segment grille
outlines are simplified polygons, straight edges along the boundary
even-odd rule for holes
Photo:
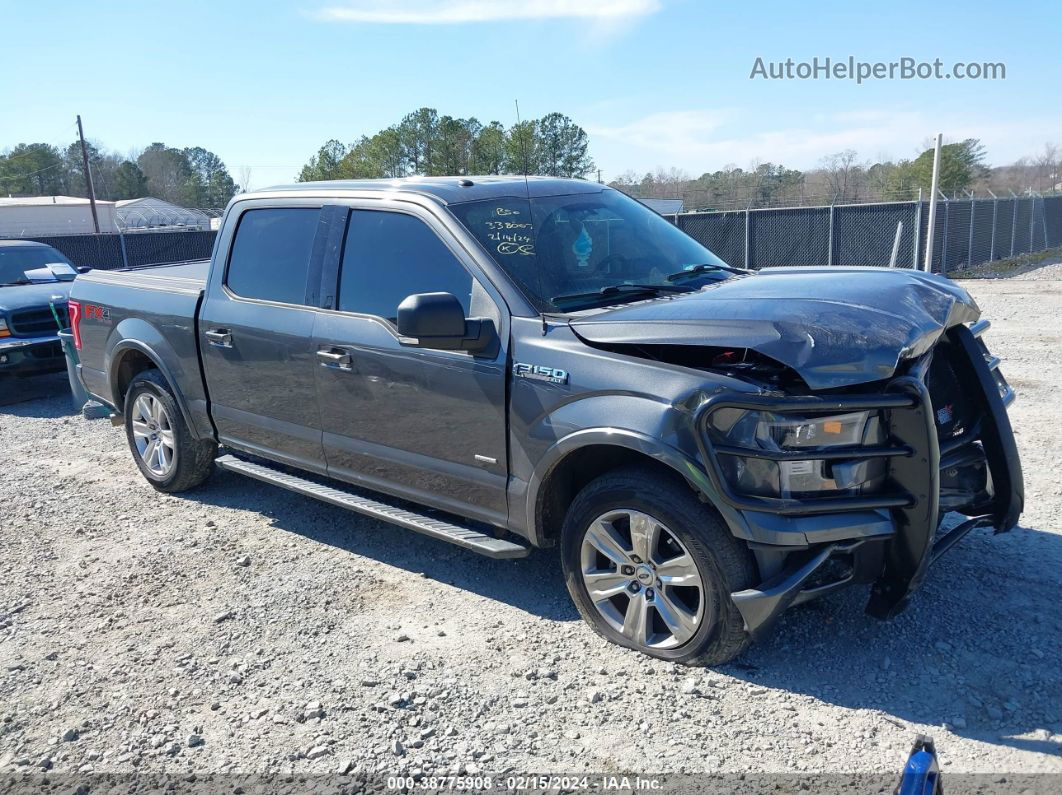
[[[9,324],[13,335],[18,336],[32,336],[50,334],[54,334],[59,330],[52,312],[49,307],[38,308],[13,312],[10,316]],[[56,304],[55,308],[63,328],[69,327],[68,313],[66,304]]]
[[[48,360],[57,358],[63,356],[63,350],[60,342],[53,342],[42,345],[35,345],[30,348],[28,352],[28,357],[39,360]]]

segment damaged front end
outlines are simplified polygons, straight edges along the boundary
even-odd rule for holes
[[[709,476],[723,500],[742,514],[754,530],[751,545],[766,579],[758,587],[732,594],[750,632],[760,634],[786,608],[856,583],[873,583],[867,612],[883,619],[899,614],[922,581],[930,564],[974,527],[991,526],[1000,532],[1013,528],[1023,507],[1022,474],[1006,407],[1015,397],[980,338],[988,323],[950,327],[931,349],[904,363],[890,380],[825,394],[717,395],[701,406],[697,421]],[[938,533],[948,511],[965,518],[945,533]]]

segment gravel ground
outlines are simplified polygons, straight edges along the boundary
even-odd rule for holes
[[[197,773],[372,774],[628,771],[667,772],[879,772],[896,775],[917,731],[934,734],[947,772],[1062,772],[1062,673],[1059,668],[1062,552],[1062,496],[1058,398],[1062,385],[1062,263],[1011,279],[965,282],[993,323],[988,339],[1020,397],[1012,410],[1025,470],[1027,506],[1020,528],[1005,536],[977,530],[935,566],[909,611],[888,624],[864,616],[865,592],[851,592],[789,612],[774,636],[731,665],[713,671],[670,665],[606,644],[581,623],[567,596],[555,551],[539,551],[524,561],[498,562],[220,471],[201,489],[176,497],[159,495],[137,474],[119,429],[72,413],[59,376],[0,386],[0,483],[0,773],[11,776],[30,771]]]

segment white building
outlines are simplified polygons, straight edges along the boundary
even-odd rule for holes
[[[46,196],[44,197],[0,198],[0,238],[13,238],[73,234],[91,234],[95,232],[88,199],[68,196]],[[100,233],[113,233],[118,231],[115,203],[107,201],[96,201]]]
[[[122,231],[143,231],[155,229],[187,229],[208,230],[212,228],[210,215],[200,210],[187,208],[153,197],[144,197],[116,202],[118,224]]]

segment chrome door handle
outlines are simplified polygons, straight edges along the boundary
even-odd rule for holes
[[[232,348],[232,333],[226,329],[212,329],[204,332],[209,344],[217,347]]]
[[[322,349],[317,351],[317,356],[322,366],[337,369],[348,371],[353,371],[351,354],[339,350],[329,349]]]

